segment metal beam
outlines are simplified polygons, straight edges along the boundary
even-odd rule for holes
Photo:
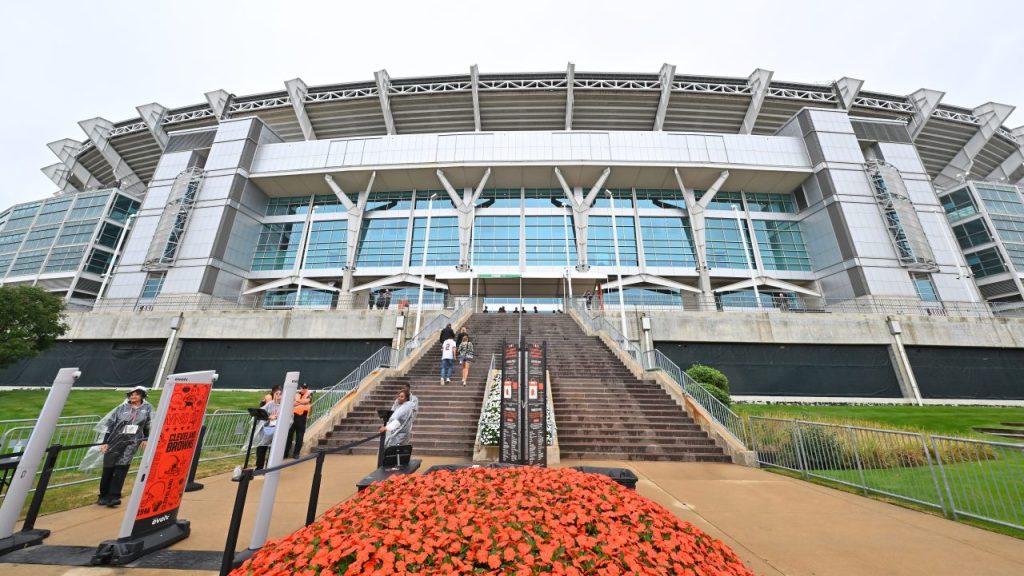
[[[317,139],[317,138],[305,107],[305,99],[308,92],[308,87],[304,81],[299,78],[296,78],[285,82],[286,89],[298,122],[302,131],[305,141],[312,141]]]
[[[751,134],[756,124],[757,119],[773,75],[772,71],[757,68],[748,78],[748,85],[751,89],[752,97],[739,132],[741,134]]]
[[[577,255],[576,271],[587,272],[590,268],[587,255],[588,241],[589,213],[595,198],[611,173],[611,168],[606,168],[599,177],[597,181],[585,198],[578,198],[566,181],[559,168],[555,166],[554,171],[563,191],[573,208],[573,225],[576,237]]]
[[[83,144],[72,139],[67,138],[49,143],[48,147],[67,169],[67,172],[63,175],[69,178],[73,176],[80,182],[82,189],[99,188],[104,184],[94,176],[83,166],[77,162],[77,156],[83,148]],[[59,182],[55,182],[60,188],[64,189],[66,185]]]
[[[921,133],[945,94],[946,93],[940,91],[922,88],[914,92],[907,96],[913,105],[915,110],[908,124],[908,129],[912,141],[915,141]]]
[[[833,88],[837,96],[839,107],[844,110],[849,110],[851,107],[864,82],[863,80],[846,77],[844,77],[834,82]]]
[[[384,117],[387,135],[392,135],[396,134],[396,130],[390,105],[390,95],[389,93],[391,84],[390,77],[385,69],[383,69],[374,73],[375,79],[377,84],[379,97],[382,111]]]
[[[653,130],[658,131],[662,130],[668,106],[675,74],[675,66],[667,63],[662,66],[659,74],[660,92],[660,97],[654,125]]]
[[[478,67],[475,63],[470,69],[472,96],[474,115],[474,123],[475,131],[479,132],[482,130],[481,125],[481,119],[479,97],[479,76]]]
[[[1017,148],[997,167],[984,180],[1007,183],[1014,183],[1024,178],[1024,125],[1011,131],[1011,135],[1017,140]]]
[[[937,189],[943,189],[957,185],[970,176],[974,161],[977,155],[991,139],[1016,107],[1008,105],[990,102],[975,108],[972,112],[980,121],[979,129],[932,181]]]
[[[110,130],[114,128],[113,122],[97,117],[79,122],[79,125],[104,159],[109,163],[118,182],[118,187],[133,194],[141,195],[145,193],[146,186],[114,148],[108,136]]]
[[[157,103],[151,103],[136,107],[144,123],[156,141],[161,151],[165,150],[168,142],[168,136],[163,127],[162,123],[169,109]]]
[[[205,93],[205,97],[211,109],[218,120],[224,120],[228,118],[228,111],[233,95],[222,89],[217,90]]]
[[[56,185],[60,188],[62,193],[76,192],[81,191],[70,182],[70,170],[63,164],[59,162],[42,168],[41,171]]]
[[[565,124],[565,130],[572,130],[574,101],[574,80],[575,64],[569,61],[566,72],[566,101]]]

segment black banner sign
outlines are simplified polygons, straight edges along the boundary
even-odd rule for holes
[[[527,364],[526,410],[527,420],[525,431],[526,455],[526,464],[546,466],[546,419],[546,345],[530,344],[528,347]]]
[[[499,451],[499,461],[503,463],[520,463],[523,459],[521,440],[522,435],[521,422],[521,391],[519,367],[520,357],[520,348],[516,343],[503,346],[501,390],[501,409]]]

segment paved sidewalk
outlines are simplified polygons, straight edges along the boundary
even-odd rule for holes
[[[640,479],[637,491],[717,538],[724,539],[757,574],[795,576],[828,575],[975,576],[1024,574],[1024,542],[933,516],[763,471],[725,464],[596,461],[571,461],[562,465],[587,465],[631,468]],[[185,495],[180,517],[192,522],[192,535],[172,548],[180,550],[222,550],[237,485],[225,475],[203,479],[204,490]],[[94,506],[41,517],[37,526],[54,531],[44,544],[90,546],[116,536],[123,512]],[[281,537],[299,528],[304,520],[313,465],[311,461],[282,476],[269,537]],[[326,461],[318,513],[356,493],[354,484],[375,466],[374,456],[329,456]],[[0,569],[6,576],[100,576],[126,574],[131,576],[209,574],[216,572],[98,567],[80,567],[4,564]],[[238,547],[247,547],[263,480],[252,483]],[[458,461],[444,458],[425,458],[421,471],[433,465]]]

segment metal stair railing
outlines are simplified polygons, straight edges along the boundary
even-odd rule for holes
[[[605,332],[609,337],[613,341],[640,366],[647,370],[660,370],[672,380],[686,396],[702,407],[709,416],[743,446],[747,447],[745,426],[743,419],[715,397],[702,386],[690,377],[670,359],[657,349],[645,353],[634,343],[625,338],[612,324],[602,317],[594,318],[578,301],[570,300],[569,305],[575,312],[581,323],[594,332]]]

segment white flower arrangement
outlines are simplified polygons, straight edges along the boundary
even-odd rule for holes
[[[480,423],[480,441],[483,446],[498,446],[500,439],[501,386],[501,370],[492,370],[488,377],[488,385],[484,408]],[[550,408],[546,411],[547,417],[547,445],[552,445],[555,427],[554,417]]]

